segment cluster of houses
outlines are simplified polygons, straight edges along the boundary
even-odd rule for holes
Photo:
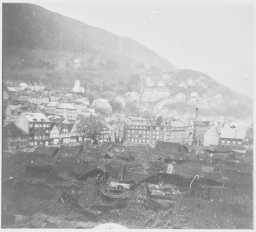
[[[5,145],[7,150],[16,150],[23,149],[28,147],[45,146],[54,146],[64,144],[75,144],[85,142],[90,140],[85,132],[79,130],[78,121],[70,121],[66,119],[62,120],[56,120],[56,117],[48,117],[42,113],[26,113],[21,114],[16,121],[5,126],[4,128],[5,140],[6,138]],[[107,124],[101,128],[103,129],[97,134],[97,141],[100,143],[113,141],[113,136],[109,126]]]
[[[176,143],[187,145],[195,145],[207,147],[212,146],[242,147],[253,141],[252,134],[252,127],[248,128],[247,126],[230,123],[212,123],[209,121],[203,121],[197,120],[185,121],[174,119],[164,120],[160,123],[155,119],[150,119],[130,117],[125,127],[125,145],[146,144],[153,146],[155,146],[158,141]]]
[[[10,92],[17,92],[27,90],[25,89],[37,92],[41,91],[45,89],[45,86],[40,83],[30,83],[28,84],[24,82],[22,82],[17,86],[15,82],[14,83],[10,82],[6,83],[8,84],[7,90]]]
[[[78,116],[82,115],[85,117],[97,116],[97,114],[87,98],[83,96],[84,90],[79,81],[75,81],[73,89],[70,91],[47,90],[40,84],[29,84],[21,83],[15,87],[7,87],[10,95],[5,97],[9,103],[5,111],[5,120],[3,130],[6,150],[15,150],[23,149],[27,147],[44,146],[58,146],[62,144],[75,144],[90,141],[89,135],[79,130],[79,125]],[[184,121],[174,118],[158,120],[158,118],[147,118],[124,116],[115,118],[115,114],[111,114],[109,118],[104,118],[104,122],[100,132],[96,136],[97,143],[103,143],[108,142],[121,143],[125,145],[147,145],[154,146],[159,141],[176,143],[188,145],[194,144],[204,146],[239,146],[243,145],[248,137],[247,128],[228,123],[219,123],[215,124],[208,121],[196,120]],[[37,107],[32,108],[29,102]],[[13,100],[8,100],[11,96],[14,96]]]
[[[182,144],[186,144],[191,145],[193,140],[193,125],[190,123],[183,122],[176,120],[169,120],[163,121],[159,123],[156,119],[152,119],[138,118],[132,117],[128,122],[126,126],[126,144],[148,144],[153,146],[158,142],[156,141],[174,142]]]
[[[246,130],[242,129],[235,125],[212,125],[208,122],[204,121],[198,121],[184,122],[172,119],[159,121],[156,119],[149,119],[138,117],[128,117],[126,121],[116,120],[112,123],[107,122],[102,126],[100,131],[96,135],[97,143],[109,143],[107,142],[121,143],[125,145],[146,145],[155,146],[158,141],[178,143],[188,145],[194,144],[205,146],[240,146],[244,144],[246,140]],[[60,117],[52,115],[48,116],[42,113],[30,113],[26,112],[20,114],[18,118],[12,123],[10,123],[4,127],[5,145],[5,150],[17,150],[29,147],[46,146],[58,146],[64,144],[77,144],[85,142],[92,142],[92,140],[85,131],[79,130],[79,121]]]

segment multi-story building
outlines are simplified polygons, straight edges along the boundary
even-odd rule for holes
[[[52,145],[58,145],[60,142],[60,134],[59,127],[57,125],[53,125],[53,127],[51,129],[49,137],[49,144]]]
[[[193,130],[192,126],[185,126],[181,127],[171,127],[166,130],[165,137],[163,141],[168,142],[176,143],[185,144],[191,145],[193,140]]]
[[[11,123],[3,127],[3,135],[4,133],[3,140],[3,149],[6,150],[12,151],[12,150],[16,151],[17,150],[21,150],[27,147],[29,143],[29,135],[24,131],[17,127],[14,123]]]
[[[102,129],[98,135],[97,134],[97,139],[98,143],[105,143],[112,142],[113,140],[112,132],[112,128],[110,126],[106,124],[107,125],[104,125]]]
[[[155,121],[149,120],[150,119],[138,118],[130,118],[130,122],[127,124],[125,129],[126,133],[126,144],[148,144],[154,146],[157,141],[159,140],[163,140],[165,135],[165,130],[164,126],[160,126],[156,125]]]
[[[58,105],[57,104],[55,113],[61,115],[65,118],[70,121],[75,121],[78,115],[78,112],[76,108],[73,104],[69,103],[62,103]]]
[[[50,134],[49,141],[51,145],[58,145],[63,144],[78,143],[83,142],[85,139],[85,134],[83,134],[79,131],[78,130],[77,126],[75,123],[65,120],[62,122],[56,123],[52,128]]]
[[[29,145],[33,146],[44,145],[48,145],[49,141],[50,130],[52,125],[50,121],[44,114],[40,113],[29,113],[25,112],[27,113],[22,113],[17,119],[15,122],[15,125],[22,130],[29,134]]]
[[[161,141],[167,142],[178,143],[182,144],[186,144],[191,145],[193,140],[193,127],[191,123],[187,121],[185,122],[180,120],[174,119],[170,119],[172,120],[167,120],[163,122],[163,124],[165,128],[165,132],[164,139]]]
[[[75,142],[76,138],[73,138],[73,136],[71,136],[71,132],[74,125],[75,124],[70,122],[66,120],[64,121],[60,124],[59,129],[60,143],[63,144],[68,144],[74,142]]]
[[[177,120],[165,120],[157,123],[157,120],[153,120],[140,118],[132,118],[126,126],[126,144],[148,144],[154,146],[157,141],[170,142],[184,144],[192,144],[193,138],[193,127],[190,123],[186,122],[182,122]]]
[[[58,105],[58,102],[52,102],[54,101],[50,102],[46,105],[46,106],[44,110],[47,114],[56,114],[56,112],[57,114],[56,109]]]

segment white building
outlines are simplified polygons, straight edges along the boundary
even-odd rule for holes
[[[75,80],[73,90],[72,88],[72,92],[77,93],[84,93],[85,92],[84,88],[80,86],[80,80]]]
[[[203,145],[206,146],[217,146],[219,144],[220,132],[218,127],[214,125],[215,126],[213,126],[207,130],[205,134],[204,133]]]
[[[29,129],[32,128],[46,128],[50,127],[50,122],[49,120],[44,114],[40,113],[31,113],[25,112],[27,113],[22,113],[17,119],[15,122],[15,125],[27,133],[29,133]]]
[[[50,129],[52,124],[50,121],[44,114],[40,113],[29,113],[25,112],[27,113],[22,113],[17,119],[14,124],[29,135],[29,143],[31,146],[44,145],[48,145],[49,139]]]

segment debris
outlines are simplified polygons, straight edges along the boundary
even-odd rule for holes
[[[252,168],[240,158],[240,162],[233,162],[235,158],[229,158],[230,154],[224,157],[215,152],[211,166],[206,159],[193,161],[193,157],[186,157],[181,154],[182,158],[162,150],[140,147],[121,147],[116,150],[114,146],[108,150],[100,146],[84,145],[83,149],[79,147],[75,148],[61,148],[55,158],[44,154],[38,156],[34,153],[24,153],[3,157],[3,173],[4,179],[2,193],[4,214],[2,218],[3,226],[23,226],[23,221],[30,223],[27,227],[76,228],[89,228],[97,224],[112,221],[136,228],[154,227],[163,228],[193,228],[197,227],[216,228],[239,227],[249,225],[252,218],[252,196],[250,192],[252,187]],[[165,173],[167,164],[175,162],[173,173]],[[134,157],[134,161],[127,161],[118,157],[128,154]],[[113,154],[111,159],[106,160],[101,154]],[[226,222],[220,218],[231,218],[232,215],[233,219]],[[7,212],[13,215],[6,219]],[[58,157],[59,163],[55,162]],[[218,162],[213,161],[219,158]],[[221,208],[225,206],[225,211]],[[199,178],[194,175],[198,174]]]

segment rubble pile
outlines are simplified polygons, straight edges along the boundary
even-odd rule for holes
[[[108,145],[100,146],[94,144],[74,147],[63,147],[48,154],[46,150],[38,152],[3,155],[3,183],[2,187],[3,207],[2,219],[3,227],[68,228],[89,228],[99,224],[112,222],[121,224],[130,228],[252,228],[252,165],[241,158],[235,162],[227,156],[220,161],[221,155],[216,156],[219,160],[209,162],[205,160],[188,159],[178,160],[176,156],[166,154],[157,156],[156,150],[148,147],[127,147]],[[168,163],[174,163],[174,174],[166,173]],[[126,186],[130,180],[132,184],[126,189],[121,186]],[[107,189],[111,186],[118,189]],[[106,188],[107,192],[101,192]]]

